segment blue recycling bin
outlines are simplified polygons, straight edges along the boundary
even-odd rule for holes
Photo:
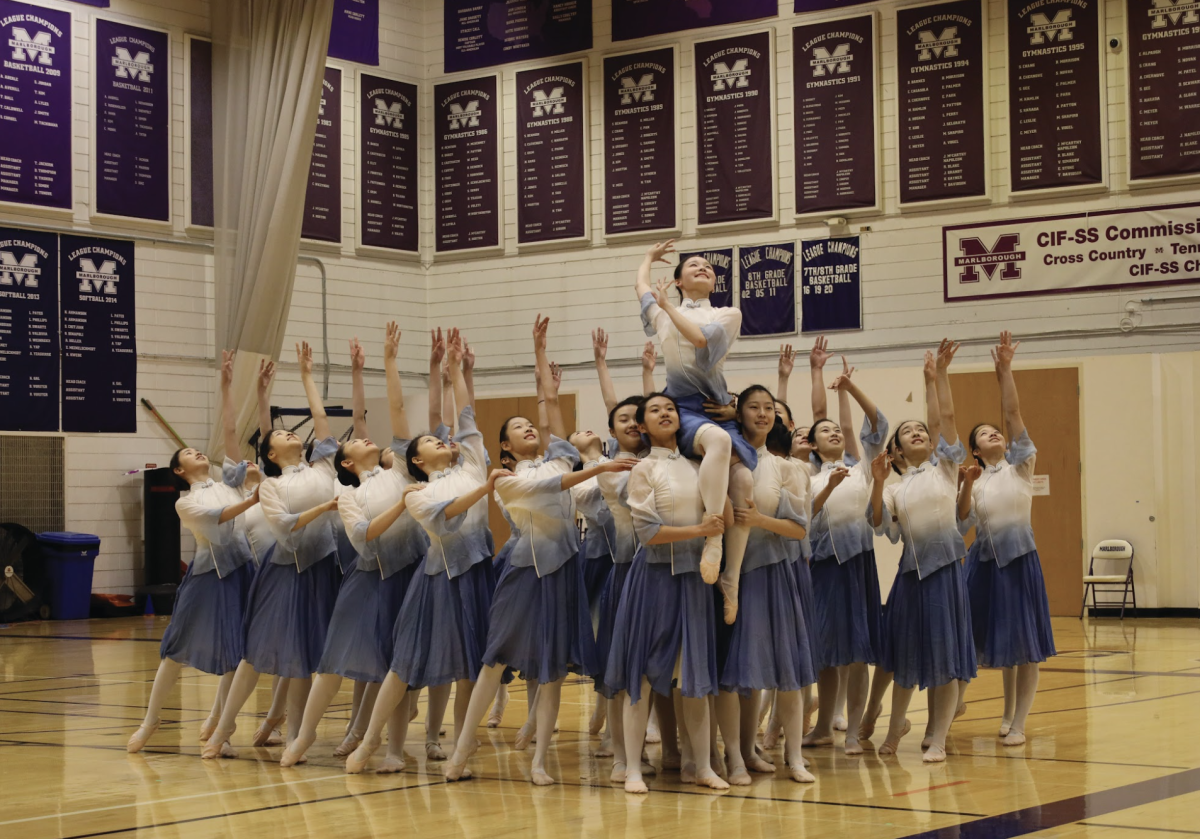
[[[45,532],[37,536],[46,564],[46,577],[49,588],[49,601],[52,619],[61,620],[85,619],[89,617],[94,562],[99,553],[101,541],[96,535],[68,532]]]

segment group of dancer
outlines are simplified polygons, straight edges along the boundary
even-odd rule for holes
[[[1041,662],[1055,653],[1046,596],[1030,521],[1035,451],[1022,418],[1011,366],[1018,344],[1005,332],[992,353],[1002,399],[1002,423],[977,425],[960,440],[948,372],[959,346],[947,340],[924,356],[925,416],[891,425],[856,383],[850,365],[826,385],[827,341],[819,338],[810,353],[812,422],[798,426],[785,399],[796,352],[781,347],[776,394],[759,384],[731,395],[722,368],[740,332],[740,310],[710,305],[716,275],[706,259],[692,255],[652,285],[652,269],[675,250],[667,241],[648,249],[635,285],[648,342],[643,357],[643,393],[619,399],[606,367],[607,337],[593,332],[597,372],[608,412],[607,434],[566,428],[559,400],[560,374],[548,357],[549,318],[537,317],[532,332],[539,416],[505,419],[499,434],[502,468],[492,470],[474,411],[473,353],[457,329],[432,333],[429,434],[411,435],[396,360],[401,332],[388,324],[383,351],[393,441],[382,449],[366,435],[362,345],[351,342],[355,429],[341,445],[332,435],[313,379],[311,348],[297,346],[300,373],[312,415],[314,444],[269,425],[270,364],[259,376],[261,442],[257,464],[241,460],[229,396],[234,354],[223,354],[225,459],[220,467],[190,447],[174,453],[170,467],[185,485],[176,509],[196,540],[196,554],[181,585],[144,721],[127,745],[139,752],[158,728],[164,702],[184,664],[221,677],[212,713],[202,728],[203,758],[234,757],[235,722],[262,672],[276,677],[272,707],[251,740],[256,746],[280,742],[279,726],[288,722],[283,767],[303,763],[343,679],[355,681],[353,709],[338,754],[351,774],[365,770],[387,735],[387,750],[375,771],[398,773],[417,692],[428,689],[426,758],[443,761],[447,779],[469,778],[479,724],[498,725],[513,674],[527,681],[529,716],[516,745],[535,744],[530,776],[536,785],[554,784],[547,762],[566,676],[592,678],[598,698],[590,733],[608,727],[599,753],[613,756],[611,779],[632,793],[646,793],[648,727],[654,714],[664,770],[679,769],[683,780],[717,790],[751,783],[751,772],[775,772],[771,751],[782,736],[786,772],[795,782],[813,782],[801,747],[833,746],[835,729],[845,729],[844,753],[861,755],[892,691],[887,733],[877,753],[893,755],[910,728],[907,712],[914,690],[929,689],[929,722],[922,745],[926,762],[945,761],[947,733],[980,666],[1003,668],[1005,702],[1000,734],[1004,745],[1022,745]],[[902,544],[902,558],[885,605],[882,601],[873,546],[876,534]],[[488,526],[487,497],[499,503],[512,533],[498,552]],[[453,685],[454,748],[448,756],[437,741]],[[658,349],[666,363],[666,388],[656,391],[653,378]],[[829,390],[838,394],[838,421],[827,415]],[[864,414],[859,435],[853,435],[852,401]]]

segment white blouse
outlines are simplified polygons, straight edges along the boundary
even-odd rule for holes
[[[605,504],[611,515],[613,523],[613,560],[615,564],[631,563],[637,548],[637,539],[628,497],[629,472],[601,473],[597,479]],[[617,451],[614,460],[638,460],[638,456],[627,452]]]
[[[961,439],[951,446],[939,437],[935,460],[927,461],[919,467],[908,466],[899,483],[888,484],[883,491],[883,518],[877,532],[888,537],[893,544],[903,540],[903,550],[899,571],[904,573],[915,571],[921,579],[965,556],[965,545],[957,525],[957,467],[966,457]]]
[[[192,532],[195,538],[196,547],[190,570],[193,576],[214,571],[222,578],[254,558],[246,535],[242,514],[222,523],[218,520],[226,508],[242,503],[244,499],[239,488],[245,474],[245,463],[228,474],[219,466],[210,463],[210,476],[208,480],[192,483],[176,502],[175,508],[182,524]]]
[[[830,494],[822,508],[812,519],[810,538],[813,562],[834,558],[842,564],[858,555],[873,549],[872,529],[864,513],[869,509],[872,485],[871,462],[885,446],[888,432],[888,419],[878,410],[873,431],[869,417],[865,417],[860,434],[863,456],[862,460],[855,462],[845,460],[823,463],[812,479],[811,490],[813,499],[824,490],[834,469],[846,466],[850,473]]]
[[[713,307],[708,299],[698,301],[684,300],[678,308],[684,318],[699,325],[707,343],[706,347],[698,348],[682,336],[667,313],[659,307],[652,293],[648,292],[641,297],[641,316],[645,333],[649,337],[657,337],[663,352],[666,370],[666,389],[678,399],[698,393],[723,405],[731,401],[723,373],[724,362],[739,334],[742,318],[741,310],[731,307]]]
[[[758,449],[758,463],[752,474],[754,487],[753,498],[758,511],[773,518],[790,520],[808,528],[808,477],[786,459],[771,454],[764,445]],[[745,574],[756,569],[792,559],[794,555],[789,543],[797,542],[763,528],[751,528],[741,573]]]
[[[450,578],[458,577],[476,564],[490,558],[486,496],[460,516],[447,519],[443,511],[457,499],[487,483],[487,458],[482,435],[477,429],[473,409],[469,405],[461,411],[458,426],[460,431],[455,440],[459,443],[460,463],[447,470],[430,474],[427,487],[408,496],[407,509],[427,534],[430,543],[424,571],[429,575],[444,573]]]
[[[692,526],[702,523],[704,507],[699,488],[699,464],[682,456],[677,450],[656,447],[629,473],[628,498],[636,534],[644,547],[646,561],[650,563],[670,563],[673,575],[698,571],[705,540],[701,537],[657,545],[648,544],[663,526]]]
[[[996,561],[999,567],[1004,567],[1015,559],[1036,550],[1031,521],[1034,472],[1036,449],[1025,430],[1020,437],[1012,442],[1002,461],[994,466],[984,467],[983,472],[972,487],[972,508],[969,523],[975,523],[980,546],[979,561]]]
[[[586,522],[587,528],[584,544],[580,547],[585,559],[598,559],[605,556],[612,556],[615,551],[615,536],[613,516],[607,506],[599,480],[599,475],[571,488],[572,499],[578,512]],[[585,469],[610,461],[610,457],[602,456],[598,459],[584,464]]]
[[[366,571],[379,570],[383,579],[419,561],[425,554],[428,542],[421,528],[406,510],[391,526],[376,538],[368,541],[366,534],[372,520],[399,502],[405,488],[414,482],[408,473],[403,451],[408,441],[397,441],[404,446],[399,454],[393,449],[393,466],[389,470],[378,466],[359,475],[360,485],[345,492],[338,501],[340,521],[350,542],[357,554],[357,568]]]
[[[302,513],[334,499],[336,472],[333,462],[338,446],[336,438],[328,437],[315,445],[309,462],[285,467],[282,475],[266,478],[260,486],[260,501],[267,524],[277,543],[271,561],[276,564],[294,564],[300,573],[322,559],[336,553],[335,524],[337,513],[324,513],[300,530],[292,530]]]
[[[496,480],[496,491],[521,534],[510,556],[511,567],[534,567],[539,577],[553,573],[578,553],[579,546],[571,494],[561,489],[562,477],[571,472],[579,460],[578,451],[569,443],[553,435],[545,457],[517,463],[515,476]]]

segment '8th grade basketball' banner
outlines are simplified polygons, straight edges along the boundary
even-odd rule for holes
[[[1139,286],[1200,282],[1200,203],[1063,215],[943,227],[944,299],[949,302],[1008,296],[1046,295]]]
[[[790,242],[780,244],[739,248],[739,293],[742,316],[741,337],[757,337],[791,334],[796,333],[795,256],[795,244]]]

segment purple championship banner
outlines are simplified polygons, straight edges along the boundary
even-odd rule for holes
[[[328,49],[328,57],[375,66],[379,65],[379,0],[335,0]]]
[[[685,30],[736,23],[777,16],[778,12],[778,0],[665,0],[612,0],[612,38],[614,42]]]
[[[168,33],[99,18],[95,22],[94,100],[95,104],[95,211],[100,214],[158,221],[170,221],[170,187],[171,171],[170,148],[171,117],[169,96],[171,73]]]
[[[867,15],[800,26],[793,28],[793,69],[796,215],[875,208],[877,204],[877,123],[875,15]]]
[[[58,235],[0,227],[0,431],[59,431],[58,377],[59,361],[58,268]]]
[[[699,213],[698,223],[702,225],[774,218],[774,143],[771,32],[761,32],[694,44],[695,81],[698,104],[697,124]]]
[[[549,57],[587,50],[592,47],[592,0],[444,0],[444,71],[448,73],[471,70],[513,62]]]
[[[604,62],[605,230],[607,235],[677,228],[675,49],[668,47],[633,54],[605,57]]]
[[[986,196],[987,192],[985,148],[984,19],[980,0],[957,0],[953,2],[897,9],[897,26],[900,193],[900,204]]]
[[[707,260],[713,269],[715,277],[715,283],[714,290],[710,297],[712,307],[734,307],[733,284],[733,272],[734,250],[730,248],[685,252],[679,252],[679,262],[683,263],[692,256],[700,256]]]
[[[439,84],[434,87],[435,189],[436,199],[435,248],[438,253],[498,247],[500,243],[499,140],[499,101],[496,75]]]
[[[214,220],[213,120],[212,109],[212,45],[210,41],[190,36],[187,40],[188,54],[188,118],[187,123],[189,150],[189,189],[188,224],[212,228]]]
[[[750,247],[740,247],[738,251],[740,308],[742,312],[741,337],[761,337],[796,333],[795,250],[794,243]]]
[[[586,108],[583,62],[572,63],[517,72],[516,77],[518,216],[518,245],[586,237],[586,205],[587,163],[584,149]]]
[[[1007,297],[1046,295],[1158,285],[1200,283],[1200,202],[1080,213],[943,227],[943,261],[944,301],[955,302]]]
[[[1128,96],[1129,180],[1133,181],[1200,174],[1200,131],[1195,130],[1200,117],[1197,85],[1198,77],[1197,58],[1200,54],[1200,4],[1194,0],[1126,0]]]
[[[107,8],[110,4],[110,0],[72,0],[74,2],[85,5],[101,8]]]
[[[305,207],[301,238],[329,242],[341,242],[342,179],[341,174],[342,117],[342,71],[336,68],[326,67],[322,85],[321,100],[305,198]]]
[[[360,166],[358,176],[360,194],[359,209],[359,228],[362,246],[417,253],[419,249],[418,195],[418,87],[413,84],[362,73],[359,77],[359,128]]]
[[[135,247],[132,241],[65,235],[60,237],[60,265],[62,360],[62,430],[68,432],[136,433],[137,371],[135,320]]]
[[[1103,183],[1103,163],[1101,105],[1103,67],[1099,36],[1099,0],[1008,0],[1008,61],[1011,191],[1016,192]]]
[[[69,13],[6,0],[0,0],[0,34],[3,38],[3,66],[0,72],[0,163],[0,201],[69,209],[72,205],[72,128],[71,17]]]
[[[830,331],[862,329],[861,294],[861,264],[860,237],[845,237],[810,240],[801,242],[801,332],[806,333],[821,333]]]

